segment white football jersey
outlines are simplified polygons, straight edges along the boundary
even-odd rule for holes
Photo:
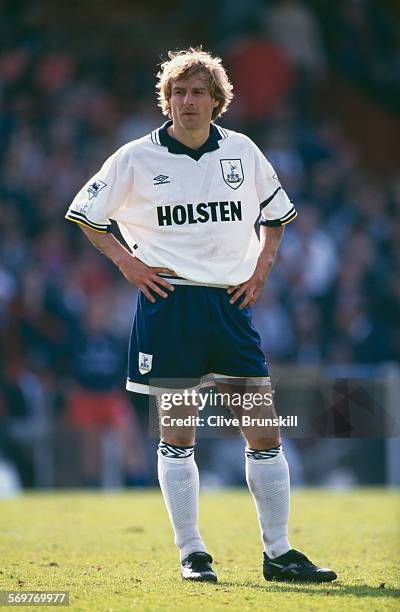
[[[139,259],[149,266],[166,267],[171,269],[182,279],[212,286],[237,285],[249,279],[255,268],[260,249],[254,225],[262,214],[260,223],[273,226],[286,224],[296,217],[295,208],[282,188],[272,167],[255,144],[247,136],[211,124],[210,137],[200,149],[192,150],[168,135],[169,122],[146,136],[126,144],[113,154],[79,192],[66,212],[66,218],[101,232],[110,232],[112,220],[116,222],[125,241]]]

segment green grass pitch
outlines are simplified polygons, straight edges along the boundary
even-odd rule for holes
[[[400,547],[399,492],[381,489],[360,489],[344,493],[315,488],[293,492],[290,531],[291,543],[317,563],[330,566],[337,571],[339,578],[336,582],[323,585],[302,585],[264,582],[261,569],[262,552],[253,500],[246,489],[202,493],[200,509],[201,532],[214,558],[219,584],[182,583],[179,573],[178,555],[173,542],[172,532],[159,490],[109,493],[34,493],[0,502],[0,590],[66,590],[70,592],[70,609],[86,611],[120,611],[136,609],[146,611],[285,610],[356,610],[381,611],[400,609],[399,553]]]

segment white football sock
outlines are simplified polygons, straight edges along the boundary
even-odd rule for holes
[[[271,558],[276,558],[291,549],[288,539],[288,524],[290,500],[290,485],[288,465],[281,446],[274,449],[262,451],[253,450],[246,447],[246,481],[255,501],[265,553]]]
[[[191,553],[197,551],[208,551],[200,535],[198,527],[199,485],[199,475],[197,466],[194,459],[194,447],[180,447],[160,442],[158,449],[158,478],[163,496],[173,528],[175,536],[175,542],[180,552],[181,560]]]

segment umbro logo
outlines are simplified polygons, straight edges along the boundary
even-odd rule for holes
[[[154,176],[153,183],[154,185],[158,185],[170,183],[169,177],[161,174],[155,177]]]

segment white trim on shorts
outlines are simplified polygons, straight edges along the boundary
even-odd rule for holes
[[[206,287],[217,288],[228,289],[231,285],[218,284],[204,283],[186,279],[179,277],[173,277],[161,274],[157,274],[159,276],[173,285],[180,285],[195,286]]]
[[[246,376],[235,376],[216,373],[209,373],[201,377],[198,384],[186,389],[182,388],[177,389],[157,387],[140,383],[127,379],[126,384],[126,389],[129,391],[147,395],[161,395],[166,393],[171,394],[177,394],[202,388],[207,386],[212,382],[216,382],[219,378],[232,380],[232,384],[234,380],[242,381],[245,377],[246,383],[250,386],[255,386],[270,385],[271,381],[269,376],[252,377]]]

